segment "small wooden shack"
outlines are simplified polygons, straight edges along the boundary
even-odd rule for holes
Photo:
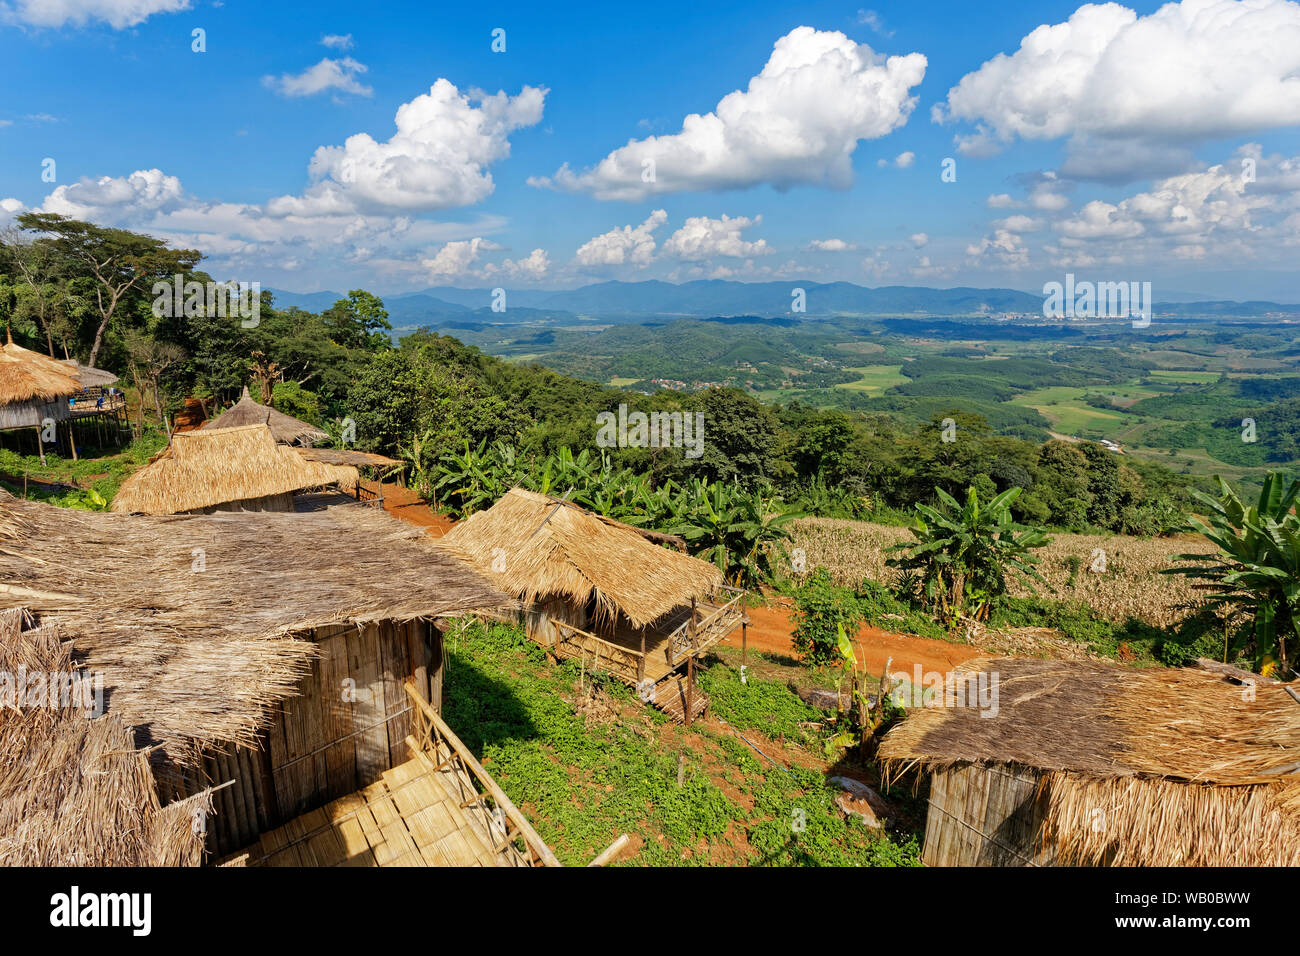
[[[637,528],[550,496],[515,487],[487,510],[471,515],[441,538],[440,543],[465,559],[503,591],[519,601],[527,635],[558,657],[581,659],[643,690],[642,696],[679,719],[686,719],[688,698],[692,718],[708,707],[707,696],[678,679],[683,668],[691,671],[697,658],[746,623],[743,592],[724,586],[719,568],[673,549],[684,546],[680,539]]]
[[[360,479],[355,468],[305,460],[293,450],[277,444],[265,423],[209,431],[205,430],[173,434],[171,444],[145,467],[123,482],[111,505],[114,512],[160,515],[225,511],[293,511],[294,492],[333,486],[352,491]]]
[[[39,455],[44,461],[44,438],[53,436],[43,434],[49,423],[67,423],[71,417],[69,399],[79,394],[83,389],[68,367],[55,360],[15,345],[11,338],[0,350],[0,431],[19,429],[32,429]],[[70,430],[67,434],[70,445],[75,448]]]
[[[1258,687],[1202,670],[1157,668],[1138,670],[1091,662],[998,659],[967,662],[955,671],[953,686],[913,712],[883,739],[878,754],[893,778],[915,766],[929,774],[930,796],[922,860],[929,865],[1300,866],[1300,701],[1290,692],[1299,687],[1259,679]]]
[[[507,603],[507,598],[434,545],[428,535],[373,509],[352,505],[311,514],[227,514],[162,518],[73,511],[15,499],[0,492],[0,608],[28,606],[42,625],[58,627],[85,668],[103,678],[107,713],[134,729],[138,746],[149,747],[163,803],[181,801],[216,785],[207,849],[219,855],[234,852],[301,816],[384,781],[386,772],[440,749],[424,743],[441,724],[443,653],[438,617]],[[503,802],[479,796],[496,821]],[[462,774],[458,781],[484,793],[482,782]],[[462,815],[475,812],[469,797],[455,802]],[[504,811],[505,831],[512,833],[510,812]],[[437,763],[454,766],[445,752]]]
[[[317,427],[253,400],[247,387],[244,387],[241,397],[236,404],[202,426],[201,430],[218,430],[244,427],[252,425],[264,424],[268,426],[276,442],[280,444],[310,446],[329,437],[327,433]]]
[[[163,808],[159,802],[146,753],[137,747],[132,729],[116,715],[93,717],[91,687],[89,672],[73,661],[72,648],[51,624],[31,629],[29,616],[21,609],[0,610],[0,674],[4,675],[4,700],[0,710],[0,841],[0,866],[92,866],[99,867],[196,865],[202,861],[207,816],[212,798],[207,790]]]

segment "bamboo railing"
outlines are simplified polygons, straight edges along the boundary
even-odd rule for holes
[[[565,622],[553,619],[551,623],[556,629],[555,651],[558,657],[562,650],[566,656],[575,656],[587,661],[590,656],[589,666],[596,669],[602,666],[626,679],[637,681],[644,675],[643,655],[632,649],[604,639]]]
[[[675,667],[689,657],[696,655],[726,637],[735,624],[739,623],[744,614],[742,603],[746,593],[742,590],[724,585],[720,590],[732,594],[731,599],[721,606],[716,607],[705,616],[696,621],[692,615],[670,634],[668,645],[668,662],[670,667]]]
[[[420,696],[412,682],[407,681],[404,686],[412,704],[414,742],[434,762],[436,772],[449,768],[456,770],[450,775],[460,790],[462,809],[481,811],[484,833],[492,849],[510,865],[558,867],[560,863],[526,818],[428,702]]]

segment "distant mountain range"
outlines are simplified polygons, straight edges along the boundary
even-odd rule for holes
[[[846,282],[740,282],[724,280],[702,280],[678,284],[651,280],[639,282],[601,282],[570,290],[507,289],[508,314],[491,313],[492,290],[441,286],[383,297],[393,325],[443,324],[454,316],[472,314],[484,321],[518,322],[558,313],[592,317],[647,316],[791,315],[795,288],[804,290],[805,315],[835,314],[940,316],[1013,313],[1041,314],[1044,296],[1011,289],[937,288],[902,286],[869,288]],[[1173,293],[1168,300],[1156,299],[1156,310],[1181,314],[1257,316],[1273,312],[1300,313],[1300,307],[1273,302],[1181,301],[1187,293]],[[272,289],[275,303],[320,312],[344,295],[330,291],[301,294]]]

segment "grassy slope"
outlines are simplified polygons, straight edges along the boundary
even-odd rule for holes
[[[625,831],[637,849],[631,865],[909,865],[916,862],[915,830],[878,839],[856,821],[848,823],[832,802],[838,790],[824,783],[829,766],[817,751],[817,736],[801,724],[818,718],[785,684],[802,669],[753,659],[743,685],[727,649],[700,674],[700,684],[711,696],[715,716],[684,729],[634,699],[629,688],[600,679],[601,696],[615,712],[609,719],[585,719],[574,712],[580,668],[571,661],[556,667],[515,627],[470,622],[449,631],[443,714],[566,864],[583,865]],[[890,797],[903,806],[910,827],[916,827],[919,813],[914,796],[895,790]],[[760,756],[736,734],[737,729],[787,769],[780,769]],[[796,834],[793,821],[801,816],[807,826]],[[679,757],[683,759],[683,785],[677,786]]]

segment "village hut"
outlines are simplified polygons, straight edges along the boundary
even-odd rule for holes
[[[320,429],[268,406],[258,403],[251,398],[249,391],[245,386],[239,401],[229,409],[203,425],[201,430],[215,430],[237,428],[263,423],[269,427],[276,442],[281,444],[309,446],[330,436]]]
[[[27,428],[32,428],[37,436],[38,453],[44,461],[44,431],[50,423],[68,422],[70,415],[69,399],[81,392],[82,387],[67,367],[57,361],[14,345],[11,338],[0,350],[0,431]]]
[[[725,586],[718,567],[680,552],[681,539],[641,529],[588,511],[570,502],[516,487],[487,509],[460,522],[439,540],[518,602],[526,633],[558,658],[577,657],[643,689],[675,678],[684,665],[690,670],[701,655],[745,623],[743,592]],[[655,701],[676,708],[669,711],[682,720],[682,687],[676,692],[656,695]],[[693,716],[707,708],[707,697],[690,687]]]
[[[147,465],[123,482],[111,506],[115,512],[159,515],[224,511],[292,511],[294,492],[335,485],[350,490],[360,481],[356,468],[307,461],[285,446],[277,445],[265,423],[210,431],[203,430],[173,434],[171,444]]]
[[[33,628],[23,609],[0,610],[0,757],[5,771],[0,775],[0,866],[196,866],[202,859],[211,795],[207,790],[162,808],[146,753],[136,746],[133,730],[115,714],[94,719],[94,687],[90,672],[73,662],[71,646],[52,625]]]
[[[893,779],[914,766],[930,774],[929,808],[922,860],[931,865],[1291,866],[1300,864],[1300,702],[1293,685],[1186,669],[1132,669],[1095,662],[994,659],[968,662],[884,738],[877,753]]]
[[[116,384],[120,378],[116,374],[108,371],[79,363],[76,359],[65,359],[62,363],[72,374],[75,379],[86,389],[107,387]]]
[[[216,787],[207,849],[220,854],[234,852],[300,816],[383,782],[385,773],[422,754],[450,767],[469,754],[441,722],[443,643],[438,618],[500,605],[508,599],[443,551],[424,533],[376,510],[354,505],[311,514],[228,514],[158,517],[72,511],[0,495],[0,608],[28,607],[42,626],[57,627],[84,668],[102,679],[106,713],[134,729],[137,746],[148,747],[164,805]],[[465,813],[504,805],[478,785],[479,798],[461,797],[453,805]]]

